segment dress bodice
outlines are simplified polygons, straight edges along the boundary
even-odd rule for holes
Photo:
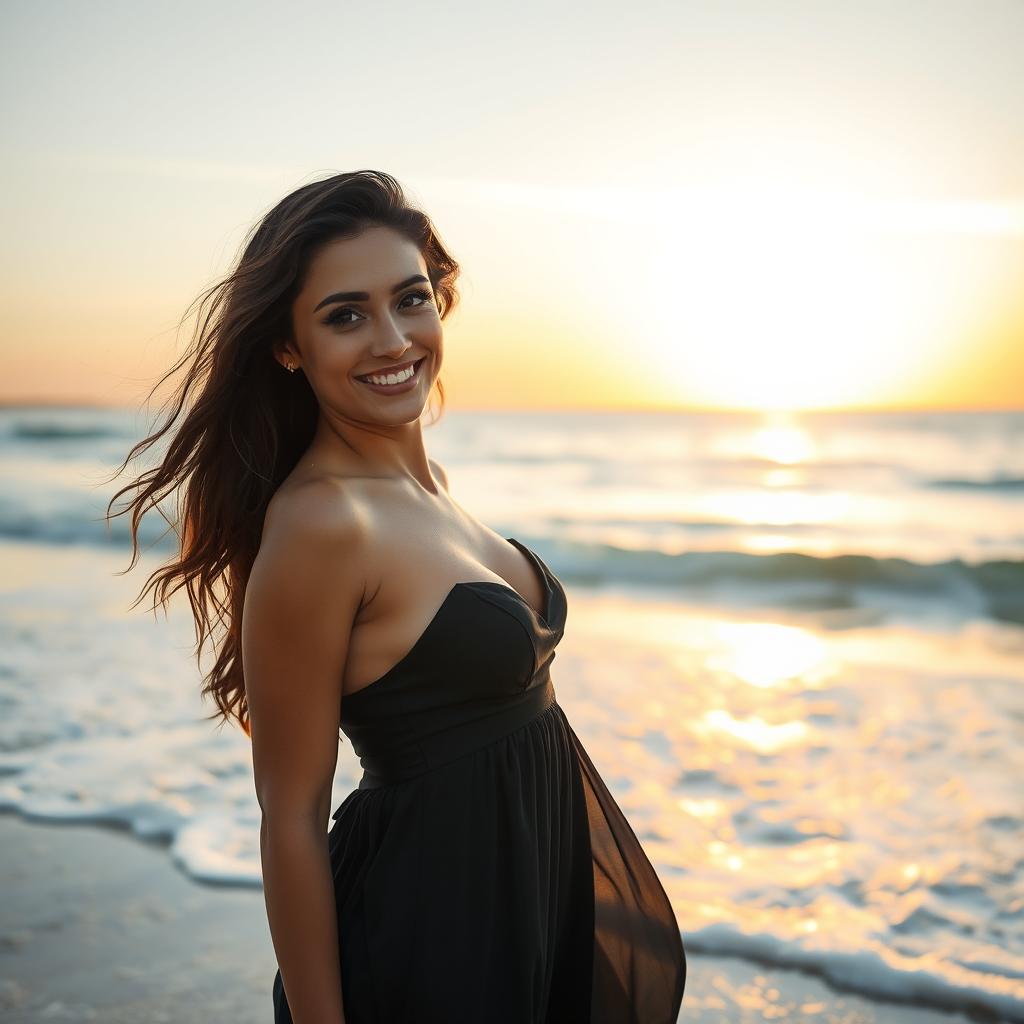
[[[499,738],[535,717],[555,701],[549,669],[565,627],[567,600],[560,582],[539,556],[515,538],[505,538],[529,559],[542,581],[543,607],[540,613],[509,585],[495,581],[465,581],[454,584],[411,649],[380,678],[341,699],[340,725],[360,760],[364,773],[358,788],[370,788],[408,779]]]

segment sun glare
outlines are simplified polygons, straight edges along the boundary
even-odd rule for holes
[[[686,201],[650,235],[646,261],[636,267],[636,278],[650,282],[649,301],[631,305],[630,314],[645,320],[639,331],[657,340],[682,397],[727,409],[793,410],[885,401],[908,390],[951,344],[966,283],[949,260],[930,250],[927,235],[909,231],[903,218],[887,224],[876,209],[861,213],[864,204],[838,194],[828,197],[775,192],[709,195]]]

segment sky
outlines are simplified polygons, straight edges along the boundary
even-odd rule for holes
[[[741,409],[1024,408],[1024,1],[949,0],[564,3],[339,4],[51,2],[0,3],[0,149],[4,178],[0,243],[0,400],[136,405],[189,341],[194,320],[176,328],[191,300],[229,270],[248,229],[289,191],[331,173],[364,168],[387,170],[429,215],[462,268],[460,306],[445,323],[444,381],[448,408]]]

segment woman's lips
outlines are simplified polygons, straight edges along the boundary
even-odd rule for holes
[[[418,382],[423,364],[426,359],[426,355],[418,359],[405,364],[404,367],[413,366],[415,371],[406,380],[393,384],[377,384],[364,379],[360,376],[353,377],[356,381],[379,393],[388,394],[402,393],[413,388]],[[389,373],[397,372],[392,369]]]
[[[362,375],[356,375],[358,380],[372,376],[385,376],[389,374],[401,372],[419,361],[415,359],[413,360],[408,360],[400,364],[393,364],[387,367],[378,369]]]

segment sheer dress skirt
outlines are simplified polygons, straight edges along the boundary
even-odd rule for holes
[[[672,905],[636,836],[601,779],[557,702],[532,722],[484,748],[407,783],[353,790],[338,808],[328,840],[334,878],[343,991],[348,1024],[472,1022],[615,1024],[675,1024],[682,1002],[687,964]],[[279,971],[274,978],[275,1024],[291,1023]]]

